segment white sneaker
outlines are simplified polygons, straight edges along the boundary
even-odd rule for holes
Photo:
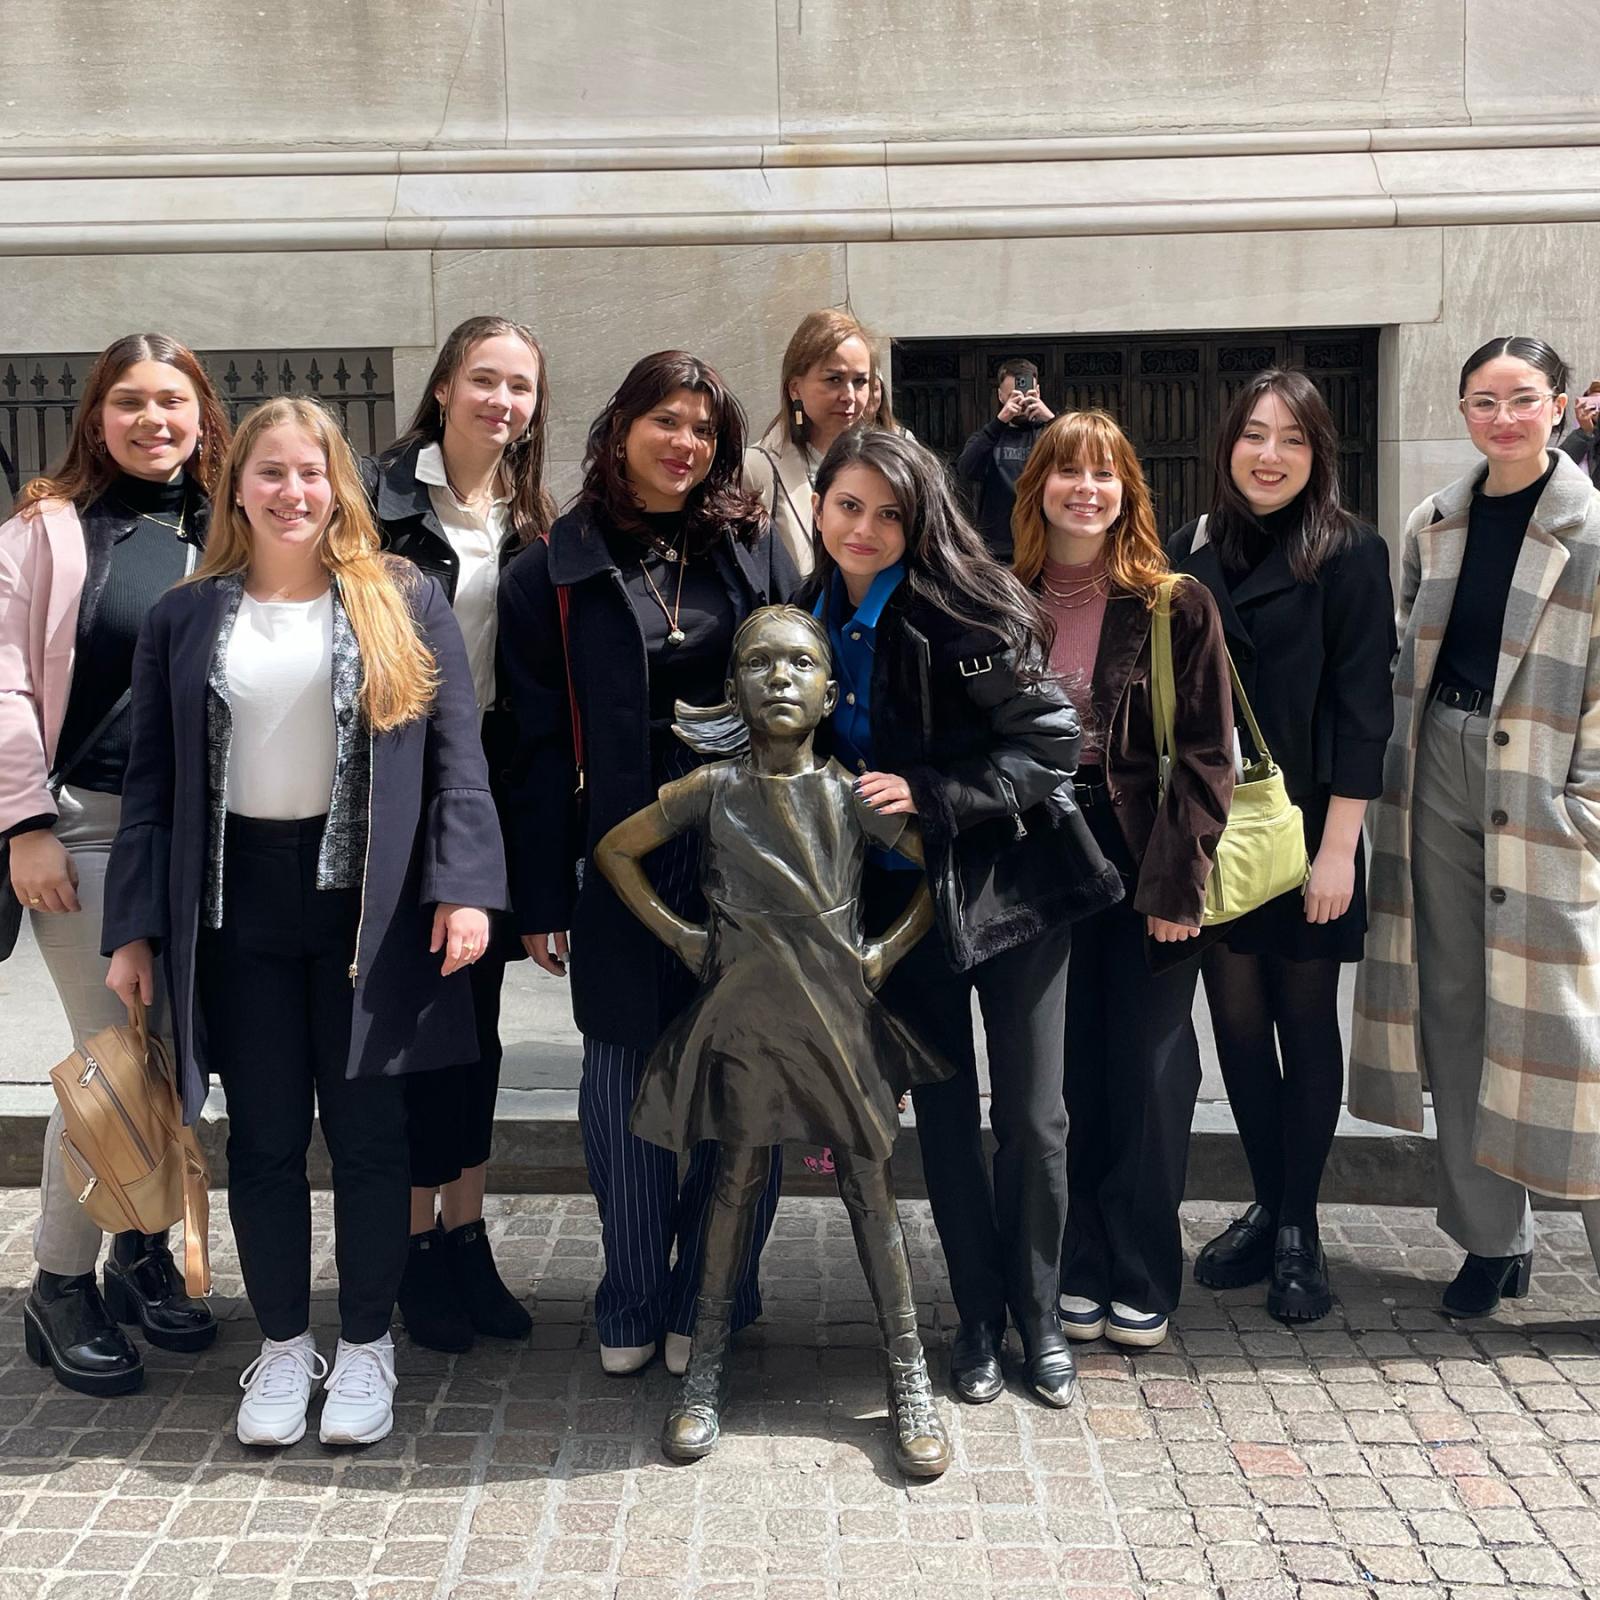
[[[655,1354],[656,1346],[653,1342],[641,1346],[619,1347],[601,1345],[600,1350],[602,1368],[605,1373],[612,1376],[630,1375],[639,1371],[647,1365]]]
[[[683,1376],[687,1369],[692,1352],[692,1337],[672,1332],[668,1332],[665,1337],[664,1346],[664,1363],[668,1372],[675,1376]]]
[[[237,1414],[236,1431],[239,1442],[250,1445],[289,1446],[305,1434],[307,1409],[317,1382],[328,1374],[327,1362],[317,1351],[310,1331],[287,1341],[263,1340],[260,1354],[242,1373],[238,1384],[246,1392]]]
[[[320,1440],[329,1445],[355,1445],[375,1443],[388,1435],[393,1427],[393,1394],[397,1384],[392,1337],[386,1332],[380,1340],[355,1345],[339,1339],[333,1368],[325,1387],[325,1397],[320,1424]]]

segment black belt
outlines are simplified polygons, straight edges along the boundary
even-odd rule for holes
[[[1453,709],[1460,709],[1472,715],[1487,710],[1493,696],[1479,689],[1472,689],[1436,682],[1433,686],[1430,699]]]
[[[1081,812],[1110,805],[1111,795],[1103,776],[1103,768],[1093,767],[1083,767],[1074,777],[1074,796]]]

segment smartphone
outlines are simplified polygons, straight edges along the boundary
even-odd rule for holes
[[[1015,390],[1019,393],[1028,393],[1036,387],[1036,380],[1030,375],[1021,375],[1014,378]]]

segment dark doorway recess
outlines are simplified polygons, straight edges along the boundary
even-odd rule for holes
[[[897,415],[924,443],[952,459],[968,436],[994,414],[995,368],[1007,357],[1024,356],[1038,364],[1042,396],[1053,411],[1101,406],[1117,418],[1137,450],[1155,498],[1158,525],[1165,534],[1208,508],[1212,487],[1211,452],[1222,413],[1240,385],[1256,372],[1275,364],[1303,367],[1326,397],[1342,441],[1341,466],[1345,503],[1370,523],[1377,518],[1377,329],[1339,329],[1125,336],[894,340],[893,348],[894,405]]]

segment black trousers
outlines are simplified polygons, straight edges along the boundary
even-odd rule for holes
[[[1063,1043],[1069,931],[1063,927],[959,974],[950,964],[937,931],[928,933],[892,973],[881,994],[884,1001],[957,1069],[952,1079],[914,1091],[917,1128],[931,1210],[948,1265],[953,1295],[961,1319],[1003,1322],[1008,1309],[1025,1339],[1055,1328],[1059,1251],[1067,1204],[1066,1114],[1059,1066]],[[866,912],[869,932],[879,934],[904,903],[916,881],[913,875],[873,868],[867,874]],[[991,1172],[983,1144],[971,1002],[977,992],[987,1041],[991,1089],[990,1122],[997,1145]]]
[[[478,1058],[470,1064],[405,1075],[404,1082],[412,1185],[422,1188],[437,1188],[460,1177],[463,1171],[484,1164],[490,1156],[503,1050],[499,1034],[501,995],[506,963],[491,950],[467,969],[474,1007]]]
[[[324,818],[273,822],[229,816],[225,838],[223,927],[200,935],[197,953],[198,998],[212,1062],[228,1099],[230,1211],[248,1297],[265,1336],[279,1341],[306,1331],[310,1318],[311,1206],[305,1163],[317,1105],[332,1163],[341,1334],[349,1342],[371,1342],[386,1333],[408,1249],[409,1178],[402,1079],[346,1077],[354,997],[348,973],[359,915],[359,891],[315,888],[316,855]]]
[[[1135,869],[1108,803],[1085,806],[1085,815],[1104,854],[1125,875],[1126,899],[1075,924],[1067,987],[1064,1091],[1070,1120],[1067,1156],[1070,1195],[1060,1270],[1061,1292],[1104,1303],[1115,1300],[1140,1311],[1169,1314],[1179,1302],[1183,1265],[1178,1209],[1184,1192],[1190,1131],[1202,1071],[1192,1017],[1199,958],[1185,960],[1158,976],[1150,970],[1145,951],[1145,917],[1132,906]]]

